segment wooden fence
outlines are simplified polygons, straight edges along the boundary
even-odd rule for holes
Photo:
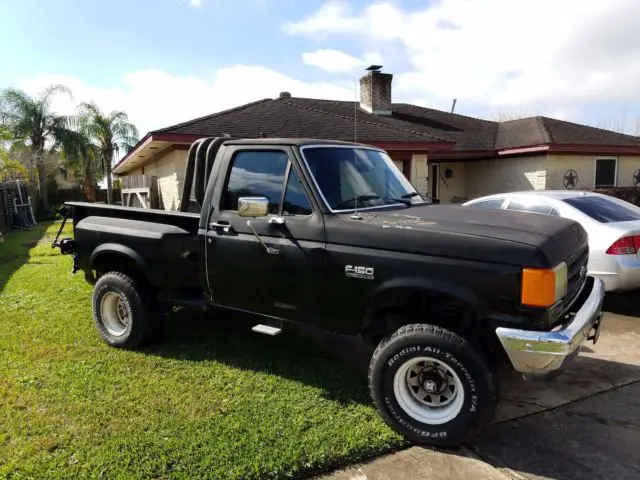
[[[144,175],[129,175],[120,178],[122,185],[122,205],[128,207],[147,208],[156,209],[160,208],[160,200],[158,186],[157,177],[146,174]]]
[[[13,199],[17,194],[15,186],[15,182],[0,182],[0,233],[6,233],[17,225],[17,220],[15,217],[15,209]],[[60,207],[66,202],[78,201],[83,202],[89,201],[81,188],[77,188],[48,190],[48,202],[51,209],[55,209]],[[31,196],[35,217],[42,220],[53,218],[51,212],[43,212],[37,198],[37,191],[35,186],[21,183],[21,192],[25,200]],[[107,193],[106,189],[96,189],[96,202],[107,203]],[[112,190],[113,204],[122,205],[122,191],[116,188]]]
[[[12,223],[12,218],[10,202],[8,193],[8,189],[4,188],[0,182],[0,233],[7,233],[11,227]]]
[[[56,207],[60,206],[66,202],[75,201],[85,202],[89,201],[84,192],[83,189],[78,187],[78,188],[52,190],[48,192],[49,205],[52,207]],[[96,202],[100,202],[107,203],[107,189],[96,189]],[[121,189],[112,189],[112,204],[120,204],[122,200]]]
[[[33,189],[27,184],[21,181],[8,181],[4,182],[0,182],[0,233],[5,233],[14,228],[26,228],[31,226],[36,223],[34,212],[35,208],[33,204]]]

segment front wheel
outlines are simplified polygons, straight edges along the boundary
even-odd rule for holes
[[[457,447],[472,439],[492,418],[497,404],[498,392],[493,374],[482,357],[463,339],[451,331],[432,325],[416,324],[402,327],[391,336],[381,341],[371,359],[369,370],[369,387],[374,404],[387,424],[404,437],[416,443],[445,447]]]

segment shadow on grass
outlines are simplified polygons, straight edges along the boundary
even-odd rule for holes
[[[251,327],[261,321],[246,314],[222,311],[204,313],[181,309],[170,313],[163,337],[155,345],[145,348],[147,354],[193,362],[217,361],[240,369],[267,373],[322,389],[325,398],[345,404],[357,403],[370,404],[366,377],[361,368],[369,359],[366,348],[356,337],[342,338],[287,324],[280,335],[273,337],[252,332]]]
[[[20,231],[16,231],[3,235],[4,242],[0,243],[0,294],[11,277],[21,266],[28,262],[29,258],[29,251],[36,246],[44,238],[46,230],[52,225],[52,222],[38,223],[30,230]]]

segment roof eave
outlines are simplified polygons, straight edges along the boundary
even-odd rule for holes
[[[141,165],[137,165],[134,167],[130,167],[131,159],[137,158],[148,150],[150,153],[153,148],[154,143],[162,142],[181,143],[190,143],[202,137],[201,135],[181,134],[169,134],[148,132],[138,143],[133,149],[129,152],[114,166],[112,170],[114,174],[121,174],[126,173],[130,170]]]
[[[549,150],[550,146],[548,145],[537,145],[535,146],[531,146],[512,148],[497,150],[497,156],[517,155],[531,153],[541,152],[545,152]]]
[[[629,154],[630,155],[640,155],[640,144],[636,146],[632,145],[606,145],[584,144],[553,144],[549,146],[549,153],[561,153],[568,154],[572,153],[581,154],[604,155]]]

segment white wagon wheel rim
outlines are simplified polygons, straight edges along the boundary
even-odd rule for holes
[[[454,419],[460,412],[464,403],[465,394],[463,385],[457,373],[445,363],[437,359],[429,357],[415,357],[402,364],[394,376],[394,395],[399,405],[406,414],[419,422],[432,425],[441,425]]]
[[[130,323],[129,314],[122,296],[114,292],[108,292],[103,297],[100,304],[100,310],[102,323],[109,334],[113,336],[120,336],[124,335]]]

